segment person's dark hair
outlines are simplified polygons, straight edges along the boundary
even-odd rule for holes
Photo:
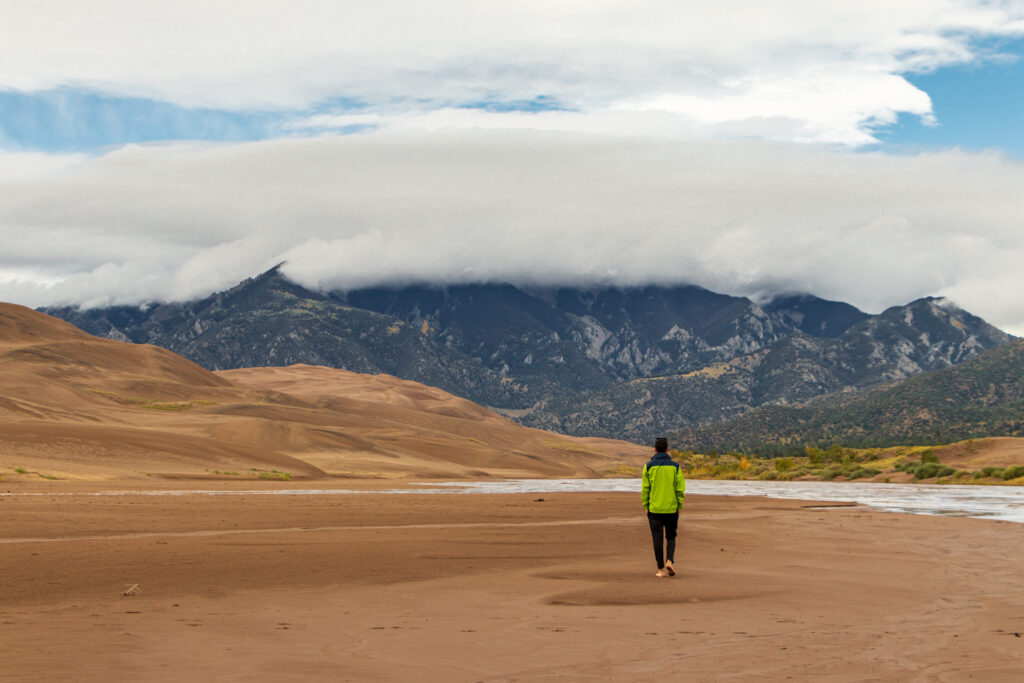
[[[655,439],[654,445],[656,452],[667,452],[668,448],[668,442],[666,437],[659,437]]]

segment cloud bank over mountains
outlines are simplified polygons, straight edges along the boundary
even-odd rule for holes
[[[1018,294],[1024,286],[1024,236],[1019,188],[1024,186],[1024,164],[993,154],[942,153],[902,157],[760,142],[694,142],[527,131],[449,131],[440,134],[390,133],[225,145],[130,146],[39,175],[6,180],[0,187],[0,225],[6,226],[0,299],[38,305],[72,301],[91,305],[195,298],[287,260],[285,272],[306,286],[328,288],[415,281],[510,281],[518,283],[601,283],[692,282],[718,291],[751,295],[800,290],[849,301],[870,311],[928,294],[942,294],[1009,330],[1024,330]]]

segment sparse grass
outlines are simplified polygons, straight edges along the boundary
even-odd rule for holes
[[[922,445],[920,446],[907,446],[895,447],[895,451],[900,453],[901,455],[909,457],[914,456],[920,456],[926,453],[932,453],[935,447],[928,445]]]
[[[882,470],[894,469],[896,465],[901,464],[906,460],[906,456],[902,454],[897,455],[891,455],[887,457],[870,460],[863,463],[865,467],[869,467]]]
[[[190,409],[193,407],[203,405],[216,405],[216,401],[208,400],[176,401],[164,401],[123,395],[91,388],[90,392],[110,399],[123,404],[136,406],[149,409],[165,411],[181,411]]]
[[[292,477],[290,474],[276,471],[268,472],[263,471],[259,473],[258,478],[266,480],[273,480],[290,481]]]
[[[626,478],[639,476],[641,473],[641,467],[624,463],[620,463],[615,467],[605,471],[601,475],[611,478]]]
[[[49,480],[56,480],[57,476],[40,473],[35,473],[41,478],[43,478]]]
[[[154,402],[143,405],[144,407],[155,410],[168,411],[182,411],[192,408],[194,404],[190,402],[174,403],[176,402]]]
[[[591,448],[569,442],[565,442],[553,440],[544,440],[544,445],[559,451],[589,455],[594,455],[599,454],[599,452]]]
[[[26,470],[25,469],[20,467],[17,467],[13,470],[18,474],[26,474]]]

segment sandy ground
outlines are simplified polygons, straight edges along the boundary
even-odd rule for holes
[[[1024,526],[1001,522],[879,513],[853,507],[818,508],[807,502],[691,496],[681,520],[677,578],[656,580],[648,532],[635,494],[405,495],[365,494],[330,496],[0,496],[0,681],[219,680],[236,681],[623,681],[627,680],[1024,681]],[[137,584],[138,595],[121,595]]]

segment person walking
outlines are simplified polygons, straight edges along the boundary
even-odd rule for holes
[[[680,466],[667,453],[668,443],[666,438],[660,437],[655,440],[655,455],[644,467],[642,475],[642,502],[647,515],[653,541],[655,558],[658,566],[658,572],[654,575],[659,578],[675,575],[673,564],[679,512],[685,498],[685,479]],[[663,554],[663,542],[665,546]]]

